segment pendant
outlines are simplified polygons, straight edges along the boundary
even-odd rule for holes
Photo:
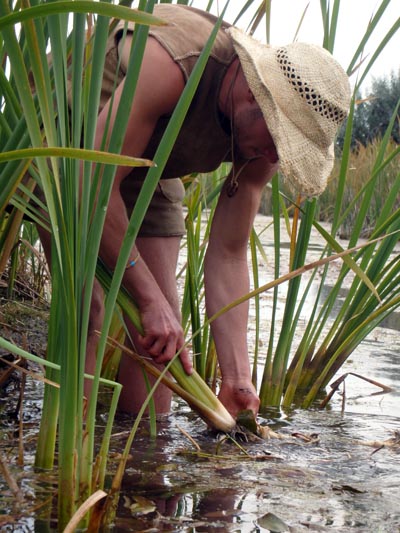
[[[227,196],[229,197],[233,197],[236,193],[238,189],[239,185],[236,179],[235,178],[231,178],[230,182],[227,187]]]

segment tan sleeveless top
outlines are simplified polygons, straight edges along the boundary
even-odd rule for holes
[[[224,161],[231,161],[231,137],[227,127],[223,127],[222,120],[218,110],[218,97],[222,80],[228,67],[236,56],[231,39],[224,30],[230,25],[224,23],[218,34],[201,80],[162,176],[165,179],[179,177],[195,172],[208,172],[214,170]],[[217,19],[212,15],[197,9],[181,5],[159,4],[154,7],[154,15],[168,22],[167,26],[151,27],[149,34],[159,42],[181,68],[185,81],[187,81],[202,50],[213,29]],[[110,37],[108,45],[101,99],[101,106],[105,105],[111,94],[118,62],[118,44],[123,34],[124,22],[120,21]],[[152,159],[168,123],[170,116],[164,116],[159,119],[152,137],[142,157]],[[121,64],[118,75],[118,84],[122,81],[126,71],[126,65]],[[136,169],[131,172],[137,178],[145,175],[147,169]],[[134,25],[128,25],[128,31],[133,31]]]

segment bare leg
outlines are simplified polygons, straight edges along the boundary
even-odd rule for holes
[[[150,238],[137,238],[136,243],[139,251],[176,314],[180,319],[180,309],[175,277],[181,237],[152,237]],[[141,367],[127,356],[122,356],[119,374],[119,380],[123,386],[120,402],[120,408],[126,412],[137,413],[141,407],[144,400],[147,396],[147,390]],[[96,362],[96,355],[99,337],[96,332],[102,329],[104,314],[104,294],[99,282],[95,279],[91,306],[86,357],[85,371],[90,374],[94,374]],[[167,387],[160,385],[154,395],[157,413],[169,413],[172,395]],[[51,266],[51,234],[38,227],[38,230],[48,263]],[[85,380],[84,389],[85,396],[89,398],[92,386],[92,380]],[[129,321],[127,325],[134,344],[137,337],[137,332]],[[138,353],[145,355],[135,348]],[[150,382],[155,381],[150,377]]]
[[[136,244],[141,256],[149,268],[162,291],[176,314],[180,319],[180,309],[176,283],[176,268],[180,244],[180,237],[141,237],[136,240]],[[123,386],[119,406],[121,410],[132,413],[138,412],[148,394],[141,367],[128,356],[122,356],[119,374],[119,381]],[[158,414],[169,413],[172,394],[167,387],[160,385],[153,396]],[[132,324],[128,322],[127,326],[138,354],[147,355],[139,350],[138,345],[135,341],[137,333]],[[155,381],[149,377],[151,384]]]

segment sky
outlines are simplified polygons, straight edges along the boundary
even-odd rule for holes
[[[271,45],[278,45],[286,44],[293,41],[301,17],[308,4],[308,8],[300,31],[297,40],[302,41],[322,44],[322,25],[320,7],[320,0],[272,0],[271,27]],[[338,30],[333,53],[335,57],[342,65],[346,69],[365,31],[371,17],[376,11],[381,3],[381,0],[343,0],[340,4],[340,11],[338,23]],[[389,76],[392,71],[398,72],[400,65],[400,30],[389,43],[363,84],[363,88],[368,88],[373,77]],[[384,16],[381,20],[378,28],[371,39],[371,43],[366,45],[365,54],[372,53],[390,28],[400,16],[400,0],[390,0]],[[245,2],[241,0],[231,0],[225,19],[229,22],[233,22],[233,20]],[[206,9],[209,0],[193,0],[192,5],[201,9]],[[263,41],[264,28],[260,28],[256,35],[259,40]],[[213,11],[217,12],[217,0],[214,0]],[[225,0],[219,0],[220,9],[225,5]],[[239,28],[246,29],[243,23],[238,23]],[[355,75],[351,82],[355,83]],[[255,5],[262,3],[257,1]],[[365,64],[369,61],[368,57]]]

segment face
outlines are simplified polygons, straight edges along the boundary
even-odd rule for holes
[[[255,100],[248,101],[248,105],[244,106],[235,114],[233,126],[235,144],[241,156],[245,159],[252,159],[260,157],[266,158],[269,163],[273,164],[278,161],[278,153],[261,111]]]

